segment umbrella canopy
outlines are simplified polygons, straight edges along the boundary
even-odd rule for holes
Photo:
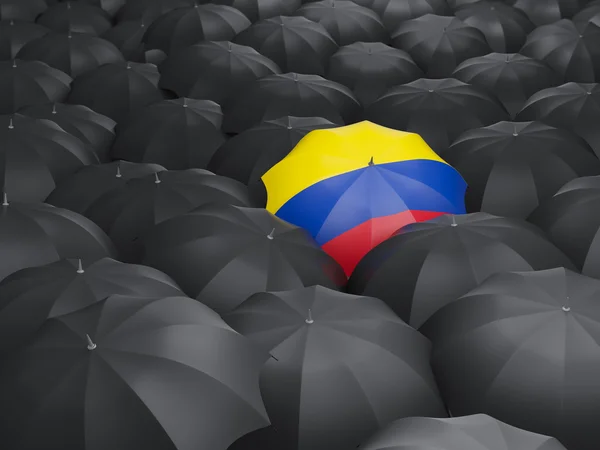
[[[240,11],[253,23],[262,20],[277,16],[291,16],[302,4],[301,0],[213,0],[211,3],[226,5],[230,6]]]
[[[272,444],[264,447],[294,450],[321,450],[353,448],[384,424],[401,417],[418,416],[447,417],[429,365],[429,342],[401,320],[381,300],[341,293],[318,286],[283,292],[257,293],[224,317],[228,324],[247,337],[260,348],[270,351],[272,357],[262,369],[260,380],[261,392],[273,426],[281,442],[279,446]]]
[[[102,38],[110,42],[117,47],[127,61],[138,62],[146,62],[146,56],[147,50],[143,38],[147,30],[147,20],[141,19],[125,21],[117,24],[101,35]]]
[[[600,281],[560,268],[536,272],[496,274],[458,300],[439,311],[421,330],[433,341],[432,365],[441,390],[450,411],[455,415],[483,412],[515,426],[535,432],[554,436],[569,449],[594,450],[600,436],[600,431],[594,418],[600,413],[600,388],[598,381],[600,366],[597,356],[598,329],[595,325],[600,318],[600,307],[597,300],[600,293]]]
[[[446,0],[361,0],[359,4],[369,7],[378,13],[387,29],[391,33],[395,31],[398,26],[405,21],[423,16],[429,14],[439,15],[443,16],[453,14]]]
[[[524,12],[536,26],[540,26],[553,23],[565,18],[570,18],[582,9],[589,0],[547,0],[542,3],[535,0],[517,0],[512,3],[514,7]]]
[[[347,87],[316,75],[306,75],[294,73],[268,76],[254,82],[226,113],[223,126],[224,131],[228,133],[240,133],[264,121],[276,119],[286,116],[311,117],[321,117],[339,125],[352,123],[357,121],[361,114],[361,108],[358,101]]]
[[[323,26],[304,17],[292,17],[278,16],[257,22],[234,38],[234,42],[241,45],[250,46],[273,61],[285,72],[293,72],[320,75],[325,75],[328,60],[338,47],[335,41]]]
[[[457,18],[428,14],[402,23],[391,35],[394,47],[407,51],[424,72],[428,78],[440,78],[449,77],[457,66],[462,62],[470,58],[487,54],[492,51],[483,33],[476,28],[463,22]]]
[[[12,61],[0,61],[0,114],[11,114],[26,106],[44,104],[50,102],[62,101],[69,93],[72,80],[70,76],[39,61],[26,61],[13,59]]]
[[[408,225],[398,233],[369,252],[358,265],[348,283],[348,292],[360,295],[374,296],[383,300],[402,318],[415,327],[419,327],[435,312],[475,287],[492,274],[507,271],[519,271],[540,270],[556,267],[576,268],[562,252],[549,242],[541,230],[522,220],[498,217],[485,213],[474,213],[469,215],[445,216],[427,222]]]
[[[222,118],[221,106],[212,101],[180,98],[175,100],[166,100],[146,106],[137,113],[120,129],[112,150],[112,158],[131,161],[159,164],[169,169],[205,168],[216,151],[227,140],[221,130]]]
[[[0,22],[0,61],[13,60],[20,49],[27,43],[43,36],[50,31],[42,26],[34,23],[9,20]]]
[[[600,157],[600,129],[597,124],[597,119],[600,115],[600,85],[595,84],[567,83],[557,87],[545,89],[531,96],[517,115],[516,120],[521,121],[538,120],[553,126],[569,130],[584,138],[592,148],[596,155]]]
[[[342,46],[352,44],[356,42],[385,42],[389,41],[389,35],[377,13],[367,8],[350,1],[340,0],[323,0],[306,4],[298,9],[295,14],[321,24],[338,44]]]
[[[57,3],[51,6],[37,19],[37,23],[46,27],[55,32],[68,34],[69,32],[76,33],[85,33],[98,36],[111,28],[111,20],[109,15],[99,7],[87,4],[77,1],[69,1],[62,3]]]
[[[497,99],[480,88],[449,78],[440,80],[420,79],[413,82],[392,88],[366,109],[365,118],[371,121],[387,127],[419,134],[437,153],[442,153],[463,131],[490,125],[503,120],[510,120],[507,111]]]
[[[102,258],[88,265],[80,260],[62,260],[42,266],[22,269],[5,278],[0,284],[0,353],[17,348],[25,343],[47,320],[77,311],[103,300],[107,297],[114,294],[137,296],[179,296],[184,295],[171,278],[155,269],[144,266],[127,264],[108,258]]]
[[[556,193],[558,189],[567,182],[580,176],[593,175],[600,175],[600,162],[586,142],[581,138],[567,131],[558,129],[539,122],[500,122],[491,126],[467,131],[457,139],[443,156],[465,179],[469,187],[465,199],[468,212],[481,211],[500,216],[525,219],[537,206]]]
[[[81,169],[61,182],[46,199],[46,203],[85,215],[92,204],[105,194],[117,188],[124,188],[127,181],[166,170],[163,166],[154,164],[134,163],[123,161],[115,161],[110,163],[89,165]]]
[[[436,418],[414,417],[400,419],[387,426],[358,447],[359,450],[401,450],[418,445],[419,450],[504,450],[508,449],[531,450],[566,450],[564,446],[555,438],[534,433],[514,427],[484,414],[474,414],[469,416],[446,418]]]
[[[376,100],[390,88],[396,85],[408,83],[424,76],[422,70],[417,66],[408,53],[379,42],[368,43],[358,42],[342,47],[330,58],[327,78],[344,85],[351,89],[363,106],[368,106]]]
[[[155,65],[128,62],[124,63],[106,64],[76,79],[73,83],[71,92],[67,100],[68,103],[84,105],[99,113],[109,117],[118,123],[124,123],[130,114],[134,113],[146,106],[164,99],[163,95],[158,86],[160,75]]]
[[[37,17],[47,9],[47,4],[45,0],[0,0],[0,20],[20,20],[30,22],[34,22]]]
[[[50,66],[60,70],[75,78],[85,73],[93,70],[105,64],[116,63],[125,60],[119,50],[111,43],[98,37],[83,33],[62,33],[50,32],[40,38],[30,41],[21,48],[16,57],[20,59],[45,62]]]
[[[393,130],[365,121],[350,126],[313,131],[301,140],[291,153],[262,176],[268,194],[266,209],[286,221],[304,228],[313,236],[317,243],[341,265],[349,277],[360,259],[369,251],[406,224],[430,219],[446,213],[465,214],[464,199],[466,184],[458,172],[444,161],[416,134]]]
[[[600,39],[600,26],[590,23],[584,26],[575,24],[567,18],[554,23],[541,26],[533,31],[528,37],[523,47],[520,51],[523,55],[532,57],[547,64],[562,77],[565,82],[573,82],[590,83],[600,81],[600,48],[597,44]]]
[[[182,97],[212,100],[225,108],[247,89],[252,82],[269,75],[281,73],[279,67],[269,59],[250,47],[236,44],[226,41],[212,42],[206,41],[175,51],[159,66],[161,77],[159,84],[161,88],[169,90]]]
[[[53,122],[47,120],[35,119],[18,114],[0,116],[0,191],[7,193],[14,201],[33,202],[43,201],[62,180],[86,165],[97,163],[98,159],[90,147],[85,145],[82,141],[66,132]]]
[[[144,263],[163,271],[173,277],[188,295],[196,298],[221,314],[230,311],[251,295],[257,292],[291,289],[318,284],[339,290],[346,284],[346,278],[340,266],[328,255],[322,251],[306,231],[281,220],[263,209],[245,208],[222,204],[205,205],[190,212],[160,223],[145,236],[145,254]]]
[[[552,242],[559,248],[564,251],[585,275],[600,278],[600,241],[597,237],[600,233],[600,218],[598,218],[597,210],[600,205],[600,190],[588,182],[586,186],[575,188],[567,186],[563,190],[544,202],[528,216],[528,221],[536,225],[546,232]]]
[[[0,280],[21,269],[51,263],[63,258],[80,258],[90,262],[105,257],[116,257],[116,249],[108,237],[99,227],[89,220],[73,212],[43,203],[28,203],[10,202],[5,193],[0,209],[0,252],[3,256],[0,260]]]
[[[152,23],[157,18],[177,8],[184,8],[193,6],[197,4],[197,0],[127,0],[121,9],[120,8],[116,15],[116,19],[117,23],[130,20],[138,20],[143,18],[147,20],[148,24]]]
[[[566,183],[557,191],[555,195],[570,191],[577,189],[596,189],[600,188],[600,176],[589,176],[587,177],[580,177],[570,181]]]
[[[224,450],[237,438],[269,423],[260,394],[258,382],[260,369],[266,357],[245,338],[227,326],[217,314],[196,301],[182,296],[153,298],[113,295],[84,309],[48,320],[34,335],[28,343],[3,361],[0,371],[0,391],[4,407],[0,412],[0,433],[11,447],[45,450],[64,448],[88,450],[141,448],[155,450],[191,450],[201,448]]]
[[[589,22],[591,22],[599,26],[600,26],[600,2],[596,1],[591,1],[588,5],[575,14],[572,19],[575,24],[585,26]]]
[[[137,262],[141,260],[142,238],[153,226],[166,220],[188,212],[197,207],[207,203],[213,202],[243,206],[251,206],[251,201],[246,187],[237,181],[225,177],[217,176],[210,172],[198,169],[190,169],[179,171],[167,171],[130,179],[122,186],[109,191],[93,203],[86,211],[86,216],[100,226],[112,239],[119,251],[120,259],[127,262]]]
[[[560,84],[560,77],[544,63],[517,53],[508,54],[498,53],[491,53],[487,55],[469,59],[460,64],[455,70],[452,76],[457,79],[466,83],[477,86],[496,96],[502,103],[512,117],[516,116],[530,97],[537,92]]]
[[[467,5],[457,10],[455,16],[468,25],[477,28],[485,35],[487,41],[494,52],[507,53],[518,52],[523,45],[529,33],[534,29],[534,25],[523,12],[501,1],[486,1],[484,0]]]
[[[77,0],[77,3],[86,4],[99,7],[105,11],[112,19],[120,9],[124,7],[128,0]]]

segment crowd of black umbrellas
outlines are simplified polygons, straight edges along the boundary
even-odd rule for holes
[[[600,0],[69,0],[0,0],[0,448],[11,450],[595,450],[600,448],[600,26]],[[265,210],[267,193],[261,178],[311,132],[366,121],[420,135],[467,182],[466,214],[442,216],[402,228],[370,251],[350,275],[303,230]]]

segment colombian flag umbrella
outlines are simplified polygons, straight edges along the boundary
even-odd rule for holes
[[[325,251],[338,261],[349,276],[362,257],[370,250],[406,224],[428,220],[447,213],[465,214],[464,198],[466,183],[458,172],[439,157],[419,135],[387,128],[365,121],[358,123],[337,128],[314,130],[306,135],[286,157],[261,177],[267,191],[267,210],[284,220],[308,230]]]

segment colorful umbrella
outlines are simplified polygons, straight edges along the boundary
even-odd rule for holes
[[[282,219],[307,229],[323,249],[338,261],[348,276],[362,257],[370,250],[406,224],[431,219],[446,213],[465,214],[464,197],[467,185],[459,173],[438,156],[419,135],[386,128],[366,121],[347,126],[313,131],[301,140],[291,153],[262,177],[268,193],[267,209]]]

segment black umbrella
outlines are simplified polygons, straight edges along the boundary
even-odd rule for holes
[[[575,134],[537,122],[500,122],[491,126],[467,131],[458,138],[443,155],[444,159],[462,174],[469,187],[465,199],[466,208],[470,212],[481,211],[500,216],[525,219],[537,206],[556,193],[559,188],[569,181],[581,176],[600,175],[600,162],[586,142]]]
[[[147,20],[141,19],[120,22],[101,35],[101,37],[115,45],[123,55],[127,61],[138,62],[146,62],[146,56],[147,50],[143,39],[148,27]]]
[[[226,41],[232,39],[251,24],[247,17],[237,9],[224,5],[204,4],[191,7],[174,9],[160,17],[151,24],[143,40],[150,49],[158,48],[168,54],[175,50],[204,41]]]
[[[68,103],[84,105],[99,113],[109,117],[118,123],[123,123],[130,114],[138,111],[145,106],[161,101],[164,97],[158,86],[160,75],[155,65],[128,62],[124,63],[106,64],[76,79],[72,85],[72,91],[67,99]]]
[[[567,83],[557,87],[545,89],[531,96],[517,116],[517,120],[522,121],[539,120],[555,127],[569,130],[584,138],[593,149],[596,155],[600,157],[600,129],[598,125],[598,118],[600,114],[600,84],[590,84]]]
[[[518,427],[558,438],[567,448],[575,450],[596,450],[600,434],[596,419],[600,413],[600,365],[598,361],[598,322],[600,318],[600,281],[560,268],[536,272],[496,274],[458,300],[439,311],[421,329],[433,342],[432,366],[451,414],[460,415],[482,412]]]
[[[580,177],[572,180],[565,184],[557,191],[555,195],[570,191],[577,189],[600,189],[600,176],[589,176],[585,177]]]
[[[10,20],[0,21],[0,60],[13,60],[20,49],[27,43],[43,36],[50,31],[43,26],[33,23]]]
[[[301,0],[213,0],[211,3],[226,5],[233,7],[242,12],[253,23],[262,20],[277,16],[285,16],[292,15],[301,5]]]
[[[454,13],[465,6],[470,5],[478,2],[482,0],[446,0],[453,13]],[[506,0],[507,2],[514,3],[514,0]],[[449,15],[453,15],[451,14],[446,14]]]
[[[335,41],[341,46],[352,44],[356,42],[386,42],[390,39],[388,33],[378,15],[372,10],[350,1],[342,0],[323,0],[306,4],[297,10],[295,14],[321,24]]]
[[[53,122],[47,120],[35,119],[18,114],[0,116],[0,191],[5,192],[15,201],[32,202],[43,201],[60,181],[86,165],[97,163],[98,159],[90,147],[85,145],[82,141],[66,132]]]
[[[95,201],[86,211],[86,216],[100,226],[111,238],[119,251],[120,259],[127,262],[137,262],[141,261],[142,241],[145,234],[155,225],[171,218],[182,215],[201,205],[213,202],[248,207],[252,204],[246,187],[238,181],[215,175],[199,168],[179,171],[167,171],[128,180],[123,186],[111,190]]]
[[[600,190],[596,187],[590,186],[588,181],[587,186],[576,188],[568,187],[545,201],[528,217],[528,221],[536,225],[546,232],[552,242],[559,248],[564,251],[585,275],[600,278],[600,241],[597,237],[600,233],[600,219],[597,213],[600,203]]]
[[[34,22],[37,17],[47,9],[47,4],[45,0],[0,0],[0,20],[21,20],[30,22]]]
[[[261,393],[278,441],[261,447],[266,449],[311,450],[352,449],[379,428],[394,419],[413,416],[446,417],[446,410],[440,398],[429,363],[430,345],[421,335],[402,321],[382,302],[374,298],[354,296],[315,286],[283,292],[257,293],[224,317],[228,324],[272,355],[261,372],[260,383]]]
[[[236,99],[252,82],[266,76],[280,73],[279,67],[269,59],[250,47],[236,44],[226,41],[215,42],[207,41],[173,52],[159,67],[161,77],[159,85],[181,97],[213,100],[222,106],[227,107],[231,101]]]
[[[321,117],[339,125],[354,123],[360,119],[361,109],[359,102],[347,87],[316,75],[306,75],[294,73],[268,76],[253,83],[239,98],[226,113],[223,126],[224,131],[230,133],[240,133],[263,121],[276,119],[286,116],[311,117]]]
[[[130,20],[138,20],[143,18],[150,24],[157,18],[175,9],[193,6],[197,4],[197,0],[127,0],[121,9],[120,8],[116,15],[117,23]]]
[[[260,394],[258,382],[260,369],[266,357],[245,338],[227,326],[217,314],[196,301],[182,296],[155,298],[113,295],[84,309],[48,320],[23,347],[4,360],[0,372],[0,394],[4,405],[0,412],[0,434],[10,448],[27,448],[39,450],[70,449],[92,450],[111,449],[184,450],[201,449],[224,450],[237,438],[269,423]]]
[[[413,82],[392,88],[367,108],[365,113],[366,119],[387,127],[420,134],[437,153],[443,152],[463,131],[490,125],[497,122],[509,119],[509,115],[499,101],[480,88],[450,78],[440,80],[420,79]]]
[[[8,114],[13,113],[26,106],[44,104],[50,102],[62,101],[69,93],[72,80],[70,76],[39,61],[25,61],[16,59],[11,61],[0,61],[0,114]]]
[[[99,7],[109,14],[111,18],[115,16],[119,10],[125,6],[128,0],[77,0],[77,3],[93,5]],[[131,0],[128,1],[131,2]]]
[[[423,69],[428,78],[440,78],[449,77],[457,66],[462,62],[470,58],[491,53],[490,48],[483,33],[475,27],[468,25],[457,18],[428,14],[402,23],[391,35],[394,47],[407,51],[418,65]]]
[[[600,26],[600,1],[591,1],[586,7],[582,9],[576,14],[572,18],[573,22],[577,25],[581,25],[585,26],[587,23],[591,22],[599,26]]]
[[[105,194],[115,189],[124,187],[128,180],[154,174],[166,170],[164,167],[154,164],[133,163],[124,161],[116,161],[111,163],[90,165],[81,169],[74,174],[64,179],[52,192],[45,201],[49,204],[85,215],[92,204]]]
[[[335,41],[322,25],[302,17],[291,17],[279,16],[257,22],[234,38],[235,43],[252,47],[261,54],[271,59],[285,72],[294,72],[321,75],[325,75],[328,59],[338,48]]]
[[[198,299],[220,313],[228,312],[237,306],[245,299],[256,292],[291,289],[319,284],[331,288],[343,288],[347,279],[340,266],[318,246],[306,231],[281,220],[263,209],[241,208],[236,206],[215,204],[200,207],[187,214],[172,218],[159,224],[145,236],[145,254],[144,263],[163,271],[173,277],[187,294]]]
[[[396,0],[361,0],[357,3],[369,7],[378,13],[387,29],[390,33],[394,32],[399,25],[408,20],[423,16],[427,14],[443,15],[453,15],[446,0],[404,0],[400,1]]]
[[[420,450],[505,450],[509,449],[530,450],[567,450],[560,442],[552,437],[534,433],[514,427],[484,414],[474,414],[469,416],[446,418],[428,418],[422,417],[406,418],[395,421],[379,431],[364,443],[357,448],[361,450],[399,450],[413,448],[417,445]]]
[[[119,62],[124,60],[123,56],[115,46],[109,42],[98,37],[82,33],[71,33],[67,34],[51,32],[42,37],[31,41],[24,45],[17,54],[17,58],[26,60],[41,61],[68,74],[74,78],[105,64]]]
[[[99,7],[82,3],[78,1],[68,1],[61,3],[57,3],[49,8],[38,18],[36,22],[55,32],[68,34],[69,32],[76,33],[85,33],[97,36],[111,28],[111,20],[109,15]]]
[[[523,55],[532,57],[547,64],[562,77],[565,82],[577,82],[588,83],[600,81],[600,47],[598,43],[600,39],[600,27],[592,23],[578,26],[568,19],[564,19],[557,22],[537,28],[529,35],[523,47],[520,51]]]
[[[485,36],[491,48],[494,52],[506,53],[518,52],[524,43],[528,34],[534,29],[534,25],[523,12],[501,1],[486,1],[484,0],[467,5],[457,10],[455,15],[466,24],[474,27],[480,30]]]
[[[19,113],[33,118],[50,120],[54,122],[64,130],[92,147],[101,161],[105,160],[109,149],[115,137],[114,131],[116,124],[112,119],[97,113],[85,106],[56,103],[48,103],[32,106],[21,109]]]
[[[357,266],[348,283],[348,291],[355,294],[372,296],[384,300],[402,318],[415,327],[420,327],[433,313],[475,287],[492,274],[512,270],[518,271],[539,270],[562,266],[575,269],[573,265],[564,254],[550,243],[542,231],[528,223],[519,219],[503,218],[484,213],[475,213],[455,216],[448,215],[426,222],[408,225],[368,253]]]
[[[550,24],[565,18],[570,18],[582,9],[589,0],[546,0],[542,3],[537,0],[517,0],[512,3],[514,7],[523,11],[536,26],[541,26],[546,24]]]
[[[80,260],[62,260],[42,266],[22,269],[5,278],[0,284],[0,353],[16,348],[21,345],[42,326],[46,320],[64,315],[85,308],[114,294],[138,296],[179,296],[184,294],[171,278],[155,269],[138,265],[125,264],[109,258],[103,258],[88,265]]]
[[[423,73],[412,59],[408,53],[378,42],[369,43],[358,42],[341,48],[330,58],[327,78],[344,85],[351,89],[363,106],[367,106],[372,103],[393,86],[410,82],[422,77]]]
[[[120,129],[112,150],[113,158],[131,161],[159,164],[169,169],[205,168],[215,152],[227,140],[221,130],[222,114],[220,106],[212,101],[181,98],[174,100],[167,100],[149,105],[138,112]]]
[[[96,225],[88,219],[73,212],[43,203],[31,203],[9,202],[6,193],[0,205],[0,255],[0,280],[21,269],[50,263],[65,258],[80,258],[91,262],[104,257],[116,257],[116,249],[106,234]]]
[[[508,54],[498,53],[491,53],[484,56],[469,59],[460,64],[453,72],[452,76],[466,83],[480,87],[498,98],[513,118],[520,111],[530,96],[541,90],[558,85],[561,81],[560,77],[544,63],[517,53]]]

